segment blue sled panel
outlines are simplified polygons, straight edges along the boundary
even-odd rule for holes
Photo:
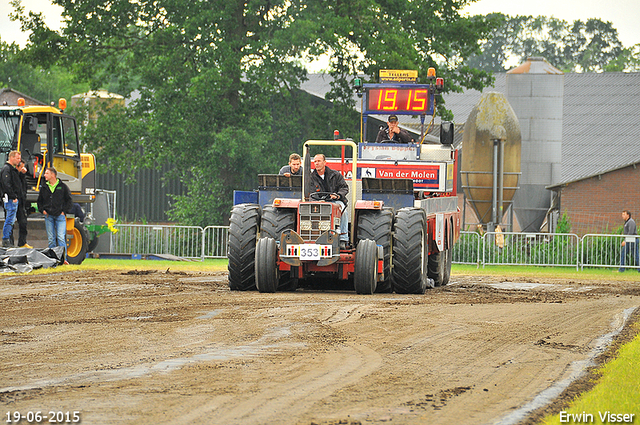
[[[410,195],[384,194],[386,193],[367,193],[363,192],[362,197],[363,200],[380,201],[384,201],[384,208],[389,207],[396,211],[399,209],[406,207],[414,207],[414,197],[412,194]]]
[[[391,207],[395,211],[401,208],[414,206],[413,181],[410,179],[390,179],[362,178],[362,200],[375,200],[384,202],[384,207]]]
[[[293,199],[301,199],[302,194],[302,190],[282,190],[262,189],[262,187],[259,191],[259,203],[261,207],[273,204],[274,199],[278,198]]]
[[[234,190],[233,195],[234,198],[233,203],[235,205],[249,203],[258,204],[258,192],[252,191],[242,191]]]

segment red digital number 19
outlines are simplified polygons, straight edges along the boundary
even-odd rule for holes
[[[379,95],[378,102],[378,110],[396,110],[396,102],[397,98],[398,90],[381,90]]]

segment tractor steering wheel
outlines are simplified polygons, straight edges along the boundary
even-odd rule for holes
[[[309,195],[310,200],[317,201],[328,201],[328,202],[332,201],[331,197],[332,193],[330,192],[314,192]]]

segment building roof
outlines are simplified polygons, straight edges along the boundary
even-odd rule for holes
[[[11,88],[4,88],[0,90],[0,105],[5,101],[10,105],[17,105],[18,98],[24,98],[27,105],[34,105],[43,106],[47,104]]]
[[[565,74],[565,86],[562,155],[562,180],[558,183],[567,183],[620,168],[640,161],[640,73],[630,73],[614,72],[610,73]]]

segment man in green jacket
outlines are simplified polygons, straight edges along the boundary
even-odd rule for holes
[[[41,185],[37,202],[38,210],[44,214],[49,247],[61,246],[66,248],[66,213],[72,209],[73,205],[70,191],[67,185],[57,178],[57,170],[53,167],[49,167],[44,171],[45,182]]]

